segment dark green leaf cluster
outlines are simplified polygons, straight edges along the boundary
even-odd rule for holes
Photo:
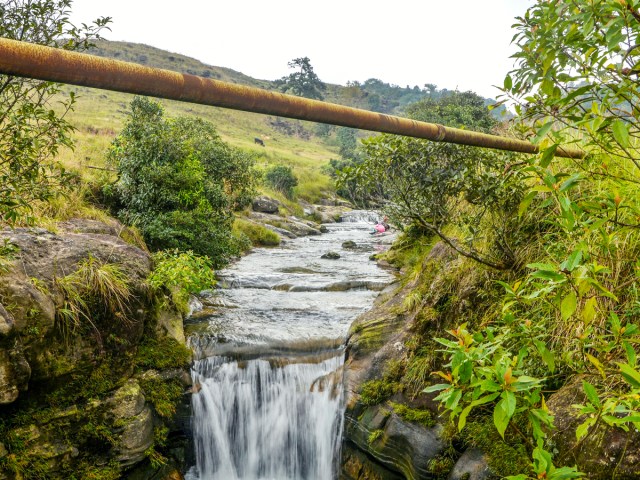
[[[485,99],[471,91],[463,92],[453,91],[436,99],[428,97],[406,107],[407,114],[413,119],[431,123],[437,123],[447,126],[458,128],[470,128],[476,131],[488,133],[492,131],[498,123],[485,106]]]
[[[256,180],[253,157],[225,144],[217,134],[213,125],[201,119],[184,118],[166,119],[161,105],[144,98],[135,98],[132,103],[129,118],[122,132],[113,142],[108,157],[118,170],[119,179],[110,189],[111,202],[118,216],[126,223],[136,225],[140,228],[148,245],[154,250],[167,249],[191,250],[197,254],[209,256],[216,267],[223,264],[238,251],[231,233],[233,210],[246,206],[251,200]]]
[[[508,268],[516,262],[515,255],[506,232],[521,197],[520,179],[518,173],[504,167],[513,161],[513,155],[482,149],[388,135],[382,135],[363,141],[363,159],[361,163],[350,165],[337,174],[339,187],[348,189],[353,196],[360,198],[375,198],[385,202],[385,210],[396,224],[418,225],[422,230],[436,235],[460,253],[490,267],[501,269]],[[481,97],[471,92],[453,92],[435,99],[427,98],[406,108],[412,117],[418,120],[484,131],[489,131],[496,125]],[[456,237],[445,233],[446,226],[453,226],[460,232]],[[485,232],[493,232],[490,239]]]
[[[34,200],[48,200],[61,189],[73,187],[75,177],[66,172],[54,159],[60,147],[73,147],[71,136],[73,128],[65,118],[66,113],[74,107],[73,93],[68,98],[58,97],[61,108],[54,110],[52,106],[52,98],[60,93],[60,84],[32,80],[10,76],[0,75],[0,222],[14,224],[21,220],[30,220],[27,215]],[[69,19],[71,0],[5,0],[0,5],[0,37],[24,41],[71,50],[84,50],[91,46],[91,41],[99,37],[99,32],[110,23],[110,18],[100,18],[90,25],[74,26]]]
[[[277,165],[269,168],[264,175],[264,180],[267,186],[284,194],[288,198],[293,198],[294,188],[298,185],[298,181],[293,172],[291,167],[283,165]]]

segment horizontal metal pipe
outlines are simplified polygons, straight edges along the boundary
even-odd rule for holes
[[[324,123],[445,142],[534,154],[540,151],[537,146],[525,141],[470,131],[373,112],[315,100],[308,99],[156,68],[13,40],[0,38],[0,73],[4,74],[175,100]],[[576,149],[558,148],[556,156],[575,158],[583,158],[584,152]]]

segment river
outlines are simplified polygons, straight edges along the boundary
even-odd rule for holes
[[[369,235],[375,215],[365,212],[352,212],[339,223],[327,225],[328,233],[294,239],[277,248],[259,248],[219,274],[221,288],[203,294],[202,303],[186,325],[190,343],[196,356],[192,372],[195,391],[192,397],[192,426],[196,465],[187,474],[187,480],[333,480],[337,475],[343,418],[343,394],[341,368],[344,361],[344,343],[349,326],[356,316],[369,308],[378,292],[393,279],[391,274],[377,267],[370,255],[387,248],[393,237]],[[339,259],[321,259],[329,251],[340,253]],[[342,248],[346,241],[355,242],[355,248]]]

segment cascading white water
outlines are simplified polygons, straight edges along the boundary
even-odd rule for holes
[[[328,226],[329,232],[321,236],[295,239],[276,249],[259,249],[220,274],[222,288],[201,297],[201,305],[193,304],[196,310],[202,309],[186,325],[196,360],[192,373],[196,392],[192,396],[192,429],[196,464],[187,474],[187,480],[334,480],[337,476],[343,416],[341,367],[344,360],[343,345],[349,325],[358,314],[369,308],[379,289],[392,278],[368,259],[371,252],[382,251],[391,240],[370,235],[372,212],[355,212],[348,220]],[[337,261],[321,259],[322,254],[331,250],[341,250]],[[357,248],[344,249],[341,245],[348,240],[357,244]]]
[[[194,377],[200,389],[193,399],[194,417],[198,419],[193,428],[198,477],[209,480],[296,480],[300,479],[331,480],[335,477],[335,461],[342,430],[342,389],[331,384],[336,381],[330,374],[341,366],[344,356],[340,355],[318,363],[295,363],[283,366],[272,366],[267,360],[249,360],[242,364],[220,357],[211,357],[196,362]],[[316,379],[329,375],[323,386]]]

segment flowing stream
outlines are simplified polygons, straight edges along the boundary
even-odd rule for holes
[[[390,274],[378,268],[368,256],[387,248],[392,236],[373,236],[369,234],[376,217],[368,212],[353,212],[340,223],[328,225],[328,234],[293,239],[278,248],[256,250],[219,275],[221,288],[205,294],[187,325],[190,343],[197,357],[192,373],[196,392],[192,396],[192,426],[196,465],[187,473],[188,480],[333,480],[336,476],[343,416],[341,367],[344,361],[344,341],[350,324],[358,314],[369,308],[378,292],[392,279]],[[328,251],[339,252],[340,259],[320,259]],[[346,249],[341,246],[346,241],[356,242],[355,248]]]

